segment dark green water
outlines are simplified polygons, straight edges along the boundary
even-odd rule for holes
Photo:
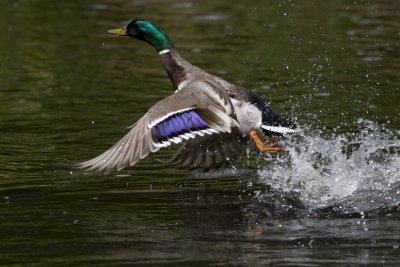
[[[2,0],[0,7],[0,264],[6,266],[115,266],[148,265],[220,266],[237,265],[261,266],[378,265],[400,266],[400,104],[400,2],[387,0],[371,1],[238,1],[125,1],[119,0],[89,1]],[[256,90],[282,115],[296,118],[304,130],[302,135],[287,140],[287,151],[275,156],[259,156],[251,146],[249,156],[224,170],[208,173],[179,171],[157,163],[157,159],[165,159],[172,155],[173,148],[150,156],[131,169],[104,175],[85,173],[71,167],[74,163],[92,158],[111,146],[152,104],[171,93],[172,88],[155,51],[145,43],[107,35],[106,30],[120,26],[135,16],[155,21],[173,39],[181,54],[194,64],[232,82]]]

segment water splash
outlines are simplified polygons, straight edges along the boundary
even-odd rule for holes
[[[324,137],[321,131],[315,131],[308,129],[304,130],[300,137],[294,137],[288,141],[286,148],[287,152],[270,161],[268,165],[261,167],[258,171],[259,178],[263,184],[270,186],[273,191],[285,196],[291,195],[300,201],[302,206],[307,207],[310,212],[335,207],[337,213],[362,213],[379,209],[389,209],[400,205],[400,131],[388,129],[381,125],[367,120],[360,119],[354,123],[353,132],[341,133],[335,130],[331,137]],[[264,203],[271,200],[271,194],[258,192],[255,198]],[[287,201],[280,200],[275,203],[281,203],[280,210],[288,210]]]

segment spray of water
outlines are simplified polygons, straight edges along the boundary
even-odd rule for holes
[[[353,131],[345,133],[336,131],[330,137],[323,137],[322,132],[305,129],[300,135],[289,140],[286,146],[286,153],[282,153],[278,158],[271,160],[267,166],[260,167],[258,174],[261,182],[268,185],[276,192],[295,195],[308,210],[316,210],[331,207],[339,207],[344,212],[357,212],[361,214],[369,211],[399,206],[400,198],[400,131],[390,130],[381,125],[367,120],[360,119],[354,123]],[[268,200],[262,192],[255,197],[262,202]]]

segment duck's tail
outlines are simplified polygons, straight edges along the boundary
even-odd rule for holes
[[[263,129],[264,133],[268,135],[275,134],[286,134],[295,133],[299,131],[299,130],[295,121],[291,119],[286,119],[274,112],[270,109],[264,109],[262,116],[262,123],[261,128]]]

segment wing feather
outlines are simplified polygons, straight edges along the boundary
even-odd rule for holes
[[[151,152],[156,152],[162,147],[168,146],[172,143],[179,143],[184,139],[189,140],[195,138],[205,138],[220,132],[231,132],[231,128],[236,126],[237,122],[234,118],[232,105],[228,97],[217,89],[204,86],[200,81],[193,90],[182,90],[164,99],[157,103],[139,120],[135,124],[131,126],[129,132],[108,150],[93,159],[80,163],[78,167],[90,170],[104,172],[109,172],[113,170],[120,170],[126,167],[136,164],[139,160],[144,158]],[[183,133],[177,133],[168,128],[163,122],[175,114],[181,113],[190,110],[196,110],[196,114],[211,128]],[[200,121],[196,118],[190,123],[178,117],[171,122],[181,125],[192,126],[195,128]],[[193,155],[179,162],[184,165],[189,167],[194,161],[192,161]],[[155,137],[157,135],[155,127],[160,131],[159,136],[168,136],[159,143]],[[194,167],[202,166],[202,161],[196,158]],[[155,126],[160,124],[160,128]]]
[[[219,167],[230,162],[232,162],[244,154],[245,148],[247,143],[247,139],[243,137],[237,128],[233,128],[232,133],[222,132],[211,136],[207,135],[190,140],[183,145],[166,164],[172,165],[184,169],[195,169],[200,168],[206,170]]]

